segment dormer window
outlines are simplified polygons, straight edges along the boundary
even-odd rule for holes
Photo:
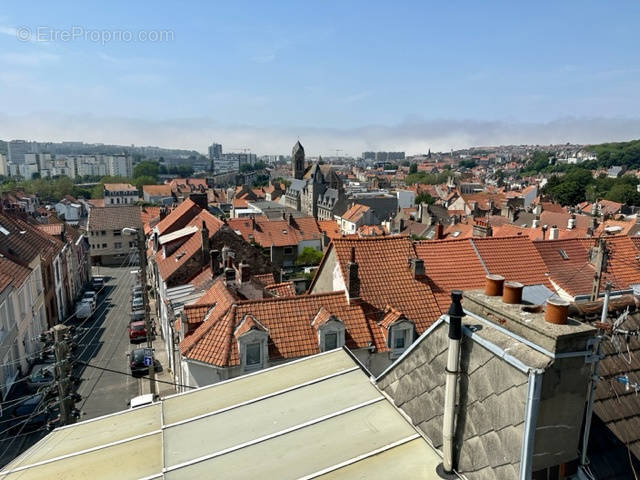
[[[389,306],[385,309],[384,316],[379,324],[382,328],[386,329],[387,345],[390,351],[390,358],[395,359],[402,355],[406,349],[410,346],[414,339],[415,325],[404,314]]]
[[[328,351],[343,347],[345,344],[345,328],[343,322],[323,307],[322,306],[312,321],[312,326],[317,329],[319,349],[321,352]]]
[[[254,316],[247,314],[235,330],[234,334],[237,339],[239,356],[241,366],[244,371],[249,371],[258,370],[266,367],[268,363],[268,331]]]

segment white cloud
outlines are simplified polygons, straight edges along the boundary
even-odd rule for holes
[[[94,115],[64,115],[44,112],[20,116],[0,114],[0,129],[4,140],[20,138],[44,141],[82,140],[88,142],[147,145],[193,149],[203,152],[212,141],[222,143],[225,148],[250,148],[252,152],[260,154],[282,154],[288,152],[299,136],[309,155],[330,154],[337,149],[355,155],[367,150],[403,150],[410,154],[431,151],[440,151],[471,146],[508,144],[589,143],[626,140],[640,137],[640,118],[564,118],[545,123],[522,123],[467,120],[425,120],[413,119],[394,125],[372,125],[353,128],[330,128],[295,126],[268,127],[223,124],[207,117],[164,120],[155,121],[130,118],[102,117]]]
[[[0,54],[0,61],[8,64],[17,66],[36,67],[46,63],[57,62],[60,58],[58,55],[45,52],[8,52]]]

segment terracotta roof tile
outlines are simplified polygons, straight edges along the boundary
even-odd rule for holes
[[[334,314],[345,326],[345,336],[346,346],[350,348],[364,348],[376,339],[371,334],[370,326],[360,305],[348,303],[343,291],[333,293],[236,302],[225,314],[215,319],[213,315],[190,336],[181,342],[180,347],[182,354],[188,358],[220,366],[239,365],[238,347],[234,332],[248,314],[269,332],[269,361],[297,358],[319,353],[318,337],[312,322],[322,308]],[[383,343],[379,348],[385,348]]]
[[[409,267],[409,259],[417,256],[408,237],[402,236],[389,236],[387,237],[352,238],[334,239],[332,243],[342,272],[343,278],[347,278],[347,267],[351,254],[351,248],[355,249],[356,260],[359,269],[360,295],[364,301],[381,311],[389,305],[399,310],[415,323],[419,333],[423,332],[439,317],[441,312],[433,293],[427,281],[415,279]]]
[[[166,184],[162,185],[142,185],[143,194],[144,193],[151,196],[163,196],[170,197],[172,193],[171,186],[170,184]]]
[[[253,218],[244,218],[228,219],[228,226],[240,234],[247,242],[254,242],[263,247],[267,247],[276,246],[276,247],[297,245],[303,241],[317,240],[321,240],[321,234],[314,217],[300,217],[292,219],[291,223],[286,220],[270,220],[265,217],[257,217]]]
[[[202,209],[190,199],[186,199],[181,203],[154,227],[160,235],[166,234],[182,228],[188,224]]]
[[[275,296],[280,297],[291,296],[295,296],[296,294],[295,288],[292,281],[288,281],[290,282],[285,282],[281,283],[266,285],[264,289]]]
[[[324,220],[322,221],[317,221],[318,226],[321,231],[326,233],[329,239],[339,238],[343,235],[336,220]]]
[[[88,231],[105,230],[118,230],[125,227],[138,228],[142,228],[141,213],[141,207],[125,205],[126,206],[95,207],[90,210],[88,220]]]
[[[18,287],[27,279],[31,272],[30,269],[17,263],[12,261],[6,257],[0,256],[0,292],[10,285]]]
[[[271,272],[267,274],[262,274],[252,275],[252,279],[256,282],[264,286],[265,285],[269,285],[274,283],[274,276]]]
[[[342,219],[353,223],[357,223],[361,219],[364,214],[370,210],[370,207],[365,205],[355,203],[352,207],[351,207],[342,215]]]

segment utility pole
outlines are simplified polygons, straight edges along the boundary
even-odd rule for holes
[[[146,249],[144,233],[142,228],[137,228],[138,238],[137,240],[139,253],[138,255],[140,264],[140,273],[142,285],[144,314],[145,325],[147,341],[147,348],[153,352],[153,334],[150,316],[150,309],[148,300],[146,268],[147,264]],[[150,385],[150,391],[155,401],[156,395],[155,372],[155,362],[152,354],[152,361],[148,368],[148,374]]]
[[[590,300],[595,302],[599,296],[599,292],[602,279],[602,275],[606,264],[607,253],[607,249],[605,240],[599,237],[598,242],[595,263],[595,268],[596,272],[594,276],[593,285]]]
[[[68,425],[76,422],[76,418],[74,410],[75,404],[74,396],[71,391],[70,367],[69,362],[68,327],[62,324],[53,326],[54,351],[56,363],[55,374],[58,392],[60,416],[61,425]]]

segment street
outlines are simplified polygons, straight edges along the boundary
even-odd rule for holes
[[[74,355],[74,359],[93,365],[118,371],[129,373],[127,353],[134,347],[128,342],[127,327],[129,322],[132,279],[130,272],[137,267],[98,267],[93,267],[94,273],[106,276],[105,288],[98,300],[98,307],[92,319],[81,326],[87,330],[79,331],[77,337],[78,348]],[[82,413],[79,421],[90,419],[127,408],[127,402],[140,393],[140,380],[124,374],[109,372],[95,368],[78,366],[75,371],[82,379],[77,391],[83,398],[76,406]]]

